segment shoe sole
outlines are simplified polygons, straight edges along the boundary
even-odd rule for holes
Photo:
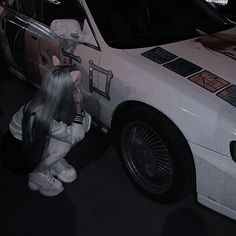
[[[28,181],[28,185],[31,190],[36,191],[38,190],[42,195],[50,197],[51,196],[55,196],[59,194],[63,191],[64,188],[61,189],[55,192],[56,191],[52,192],[49,192],[45,190],[44,190],[30,181]]]
[[[70,183],[76,180],[77,178],[77,174],[76,174],[70,178],[65,178],[61,175],[56,173],[52,170],[51,169],[51,173],[55,176],[61,181],[65,183]]]
[[[70,178],[71,179],[66,178],[68,179],[63,178],[63,176],[59,175],[57,175],[58,179],[65,183],[70,183],[76,180],[77,176],[77,173],[76,175]]]

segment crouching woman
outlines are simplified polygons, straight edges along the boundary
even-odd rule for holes
[[[41,87],[33,99],[20,108],[14,115],[10,123],[8,132],[5,137],[2,150],[3,152],[3,164],[14,173],[29,173],[28,186],[34,191],[38,190],[42,195],[49,196],[53,196],[57,195],[63,191],[63,186],[62,182],[71,182],[75,180],[77,176],[76,171],[64,158],[75,144],[82,140],[90,128],[91,122],[91,117],[87,112],[82,109],[81,105],[82,93],[80,89],[80,71],[69,72],[68,67],[59,66],[55,66],[43,78]]]

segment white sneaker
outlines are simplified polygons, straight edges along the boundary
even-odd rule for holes
[[[50,168],[51,173],[55,176],[56,176],[62,181],[66,183],[69,183],[73,181],[77,178],[77,174],[75,169],[69,164],[68,163],[65,159],[62,159],[58,161]]]
[[[30,189],[34,191],[39,190],[40,193],[45,196],[55,196],[62,192],[64,188],[61,182],[55,178],[53,176],[49,170],[44,170],[46,171],[38,172],[33,172],[29,174],[29,178],[28,185]]]

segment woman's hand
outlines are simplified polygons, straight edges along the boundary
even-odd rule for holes
[[[74,96],[75,102],[78,103],[76,104],[81,103],[83,96],[81,88],[81,74],[79,70],[74,71],[70,72],[72,79],[74,82],[75,87],[74,88]]]
[[[71,77],[74,83],[74,99],[76,103],[77,112],[78,114],[82,114],[83,108],[82,110],[81,103],[81,102],[83,98],[82,90],[81,87],[82,87],[81,82],[81,72],[79,70],[75,70],[70,72]],[[58,57],[54,55],[52,57],[52,62],[54,66],[58,66],[62,64],[61,63]]]
[[[82,122],[85,132],[85,133],[89,131],[91,127],[91,115],[86,112],[84,112],[84,116],[85,115]]]

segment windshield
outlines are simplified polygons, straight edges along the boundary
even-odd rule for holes
[[[199,32],[211,33],[223,30],[233,26],[227,25],[214,8],[203,0],[117,0],[86,0],[88,6],[104,39],[110,46],[118,48],[131,48],[153,46],[178,41],[199,36]]]

